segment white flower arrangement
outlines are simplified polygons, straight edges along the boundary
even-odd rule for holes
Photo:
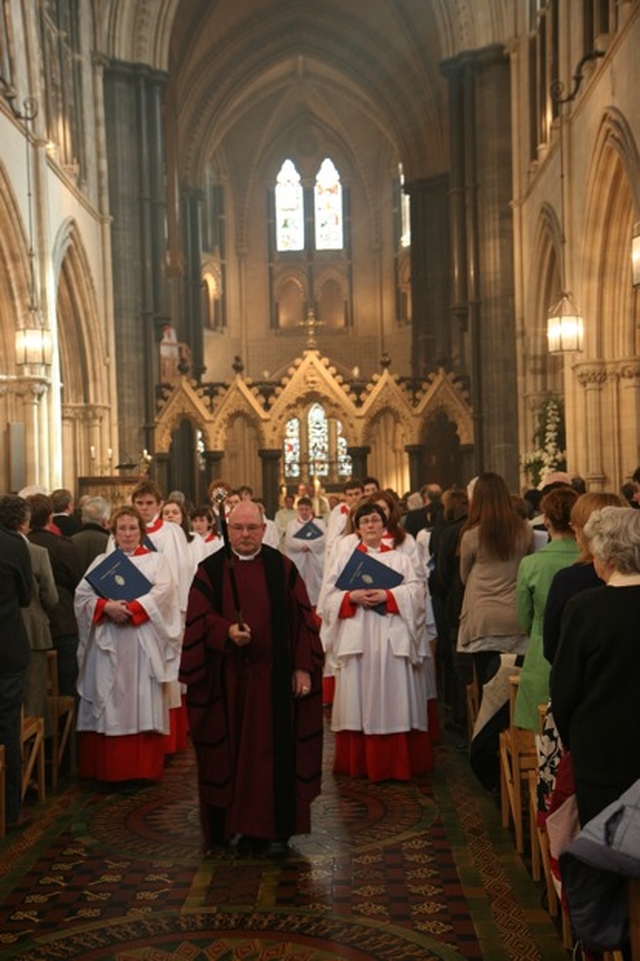
[[[538,414],[538,420],[533,439],[534,448],[524,453],[521,458],[521,465],[527,477],[533,486],[538,486],[547,474],[556,471],[566,471],[566,450],[564,410],[561,400],[555,396],[550,394],[542,401]]]

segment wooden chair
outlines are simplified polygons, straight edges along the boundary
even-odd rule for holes
[[[4,837],[6,833],[6,772],[5,749],[4,745],[0,744],[0,838]]]
[[[509,727],[500,733],[499,748],[501,803],[502,825],[509,828],[511,818],[513,820],[517,853],[524,854],[524,834],[523,801],[527,793],[523,794],[523,786],[527,787],[529,780],[529,771],[537,769],[537,754],[534,735],[532,731],[516,727],[513,721],[515,703],[519,679],[519,675],[511,675],[509,679]]]
[[[75,729],[76,711],[75,698],[70,695],[63,695],[59,694],[57,659],[57,651],[52,649],[47,651],[47,675],[48,697],[52,731],[51,740],[51,782],[53,790],[57,788],[60,769],[67,747],[69,750],[70,772],[75,774]]]
[[[45,755],[44,722],[43,718],[32,715],[25,716],[23,710],[22,714],[21,737],[22,759],[22,782],[21,795],[23,800],[35,769],[35,772],[39,801],[44,801],[46,796],[45,781]]]

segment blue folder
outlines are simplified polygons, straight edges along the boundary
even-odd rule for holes
[[[306,540],[314,540],[323,536],[323,531],[311,519],[299,529],[297,533],[293,534],[294,538]]]
[[[121,550],[117,549],[106,556],[104,560],[90,571],[85,574],[86,579],[100,597],[110,600],[123,600],[130,602],[150,592],[153,585],[139,570]]]
[[[373,556],[358,549],[355,549],[336,581],[336,586],[339,590],[350,591],[360,589],[381,589],[390,590],[402,583],[404,579],[403,575],[379,561]],[[386,613],[386,604],[381,604],[372,609],[383,617]]]

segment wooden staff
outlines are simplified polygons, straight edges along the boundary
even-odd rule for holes
[[[224,503],[228,493],[223,487],[214,489],[212,496],[218,507],[221,531],[224,543],[224,547],[231,585],[234,607],[238,626],[241,631],[245,630],[241,609],[238,587],[235,570],[235,561],[230,542],[225,510]]]

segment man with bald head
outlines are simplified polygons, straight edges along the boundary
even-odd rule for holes
[[[186,686],[191,733],[197,757],[201,820],[206,846],[211,854],[229,849],[231,840],[237,838],[237,854],[283,853],[291,835],[310,832],[310,803],[320,790],[322,742],[322,647],[306,589],[294,564],[280,552],[263,544],[265,525],[260,507],[249,500],[235,504],[228,518],[230,550],[217,552],[204,560],[198,568],[190,591],[180,677]],[[240,610],[236,605],[231,578],[235,578]]]

